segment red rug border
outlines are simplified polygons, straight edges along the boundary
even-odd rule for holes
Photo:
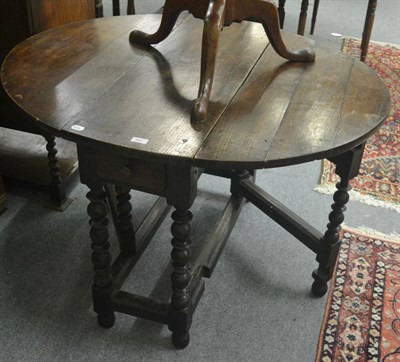
[[[315,362],[319,362],[323,347],[325,334],[323,333],[325,328],[331,307],[332,296],[335,288],[336,278],[337,273],[338,263],[336,262],[330,283],[329,290],[326,301],[326,304],[323,318],[319,334]],[[368,232],[364,232],[358,229],[349,227],[343,227],[340,233],[340,238],[341,240],[346,232],[367,238],[372,238],[380,240],[386,242],[396,244],[400,244],[400,241],[390,239],[390,235],[384,235],[377,231],[375,236],[373,233]],[[339,253],[338,256],[339,259]]]

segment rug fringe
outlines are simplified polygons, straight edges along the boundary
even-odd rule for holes
[[[375,198],[373,196],[362,194],[360,192],[353,190],[349,191],[350,196],[350,200],[357,201],[371,206],[378,207],[382,207],[390,209],[400,213],[400,205],[395,203],[382,201]],[[332,184],[326,184],[324,185],[319,185],[314,188],[314,190],[322,194],[331,195],[336,191],[336,187]]]
[[[390,242],[400,243],[400,234],[396,232],[393,232],[389,234],[383,233],[374,229],[364,226],[359,227],[355,228],[346,226],[348,225],[343,225],[343,230],[344,232],[348,231],[348,232],[368,237],[372,238],[376,238],[382,240]]]

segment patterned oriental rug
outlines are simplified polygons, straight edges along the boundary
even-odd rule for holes
[[[377,71],[388,87],[392,97],[392,109],[384,125],[367,141],[359,176],[350,182],[353,188],[351,195],[352,199],[376,206],[387,207],[400,212],[400,46],[371,42],[369,48],[366,64]],[[326,160],[323,163],[323,168],[320,185],[315,189],[321,193],[332,194],[335,189],[336,177],[333,164]],[[352,38],[345,38],[343,44],[343,51],[358,58],[360,53],[360,40]]]
[[[380,361],[389,362],[400,361],[400,236],[392,235],[395,240],[390,241],[380,236],[363,235],[359,231],[347,229],[343,233],[343,240],[339,253],[338,261],[332,282],[323,323],[319,340],[316,362],[349,362]]]

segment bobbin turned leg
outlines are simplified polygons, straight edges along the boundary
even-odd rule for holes
[[[92,289],[93,304],[94,310],[98,315],[98,324],[106,329],[112,327],[115,321],[115,316],[111,305],[112,281],[113,283],[111,268],[110,264],[111,258],[109,251],[110,245],[108,241],[109,236],[107,215],[108,213],[108,206],[106,202],[106,194],[101,184],[88,184],[90,191],[86,196],[90,201],[87,211],[90,218],[89,225],[91,226],[90,237],[92,242],[91,246],[93,251],[92,256],[92,260],[95,274]]]
[[[62,211],[69,205],[70,201],[66,197],[65,187],[61,178],[60,173],[60,167],[59,169],[57,154],[58,152],[55,146],[56,146],[55,136],[48,134],[47,133],[44,137],[47,143],[46,145],[48,162],[50,173],[50,193],[51,199],[57,209]]]
[[[173,237],[171,243],[173,247],[171,254],[172,264],[174,268],[171,276],[172,290],[168,327],[172,332],[172,341],[175,347],[181,349],[186,347],[190,340],[189,329],[192,321],[191,298],[188,287],[192,277],[191,270],[191,226],[192,214],[189,210],[196,196],[197,190],[197,169],[184,167],[184,168],[169,166],[168,171],[167,200],[176,210],[172,213],[173,221],[171,231]]]
[[[132,206],[130,202],[131,197],[130,194],[130,188],[125,186],[116,186],[115,188],[117,196],[116,195],[117,203],[118,217],[117,224],[119,240],[121,255],[125,257],[130,257],[136,254],[136,249],[135,234],[132,219]]]
[[[173,237],[172,242],[173,249],[171,255],[174,270],[171,276],[173,294],[171,298],[172,318],[177,319],[177,322],[172,330],[172,341],[176,348],[184,348],[188,345],[190,338],[188,330],[190,326],[187,318],[190,299],[190,295],[188,291],[188,286],[191,279],[190,262],[191,252],[190,247],[191,241],[190,237],[191,233],[191,223],[192,215],[190,211],[181,209],[176,209],[172,214],[173,223],[171,229]]]
[[[327,229],[321,241],[321,247],[317,255],[316,259],[319,263],[319,267],[313,273],[314,282],[312,286],[312,291],[315,296],[320,297],[324,295],[327,291],[327,283],[331,278],[336,261],[341,241],[340,236],[341,225],[344,220],[344,213],[346,209],[346,205],[349,200],[349,192],[351,188],[348,181],[357,176],[361,162],[364,144],[356,148],[341,155],[328,159],[336,165],[336,174],[342,179],[336,184],[337,190],[333,195],[334,201],[331,212],[329,215],[329,222],[327,225]]]

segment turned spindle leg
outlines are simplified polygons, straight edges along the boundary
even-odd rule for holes
[[[64,188],[62,185],[62,180],[60,174],[60,170],[58,164],[58,160],[57,156],[56,156],[58,152],[55,146],[56,146],[55,137],[52,135],[46,135],[45,138],[47,142],[46,146],[47,152],[48,162],[50,173],[50,190],[51,198],[56,204],[61,206],[61,204],[65,201],[66,197]]]
[[[171,299],[172,317],[181,320],[172,329],[172,341],[176,348],[185,348],[188,344],[190,339],[189,330],[190,324],[187,320],[189,303],[190,303],[190,295],[188,290],[188,286],[191,279],[190,262],[191,254],[190,247],[191,241],[190,237],[191,233],[191,223],[192,215],[190,211],[177,209],[172,214],[173,223],[171,228],[171,232],[173,237],[171,242],[173,247],[171,254],[172,262],[174,270],[171,276],[172,286],[172,295]]]
[[[346,209],[346,205],[349,200],[349,192],[351,188],[348,181],[357,176],[361,162],[364,145],[358,147],[341,155],[332,158],[329,160],[336,164],[336,173],[340,176],[341,180],[336,185],[337,190],[333,195],[334,202],[331,207],[333,209],[329,215],[329,222],[327,226],[327,230],[324,235],[321,241],[321,248],[317,255],[316,259],[319,263],[318,269],[313,272],[312,276],[314,280],[312,287],[312,291],[315,296],[320,297],[324,295],[327,291],[327,282],[331,279],[341,242],[340,233],[342,224],[344,220],[344,213]]]
[[[307,13],[309,4],[308,0],[302,0],[301,7],[300,15],[299,18],[298,29],[297,33],[300,35],[304,35],[306,22],[307,18]]]
[[[313,10],[311,24],[310,34],[314,34],[314,32],[316,21],[319,5],[319,0],[314,0]]]
[[[280,23],[280,27],[282,30],[284,26],[285,14],[285,6],[286,0],[279,0],[278,6],[278,10]]]
[[[334,194],[334,202],[332,205],[332,210],[329,216],[329,222],[327,225],[327,230],[324,235],[323,239],[325,251],[329,254],[334,250],[336,255],[340,242],[340,235],[341,225],[344,220],[344,213],[346,209],[346,205],[349,200],[349,196],[348,192],[351,188],[348,183],[348,179],[344,179],[336,184],[337,190]],[[320,263],[319,268],[313,272],[313,277],[315,280],[312,286],[312,291],[315,296],[323,296],[327,291],[327,282],[330,278],[332,274],[334,265],[334,260],[324,260],[324,263]]]
[[[172,214],[173,223],[171,227],[172,239],[171,243],[173,248],[171,254],[172,264],[174,269],[171,276],[172,288],[172,293],[169,314],[169,321],[168,326],[172,333],[172,341],[176,348],[182,349],[188,345],[190,339],[189,330],[192,319],[191,296],[189,290],[189,284],[192,278],[191,267],[191,226],[192,214],[189,210],[192,205],[197,193],[197,188],[198,170],[195,168],[168,166],[167,173],[167,202],[176,209]]]
[[[196,99],[191,112],[191,121],[196,123],[204,121],[207,115],[208,105],[211,91],[215,68],[216,57],[219,39],[222,28],[224,24],[224,17],[226,0],[216,0],[210,2],[204,22],[204,26],[202,42],[202,48],[201,71],[200,84],[198,94],[198,98]]]
[[[374,21],[377,4],[377,0],[369,0],[365,22],[362,36],[361,49],[361,53],[360,60],[364,62],[366,58],[371,35]]]
[[[93,251],[92,256],[92,261],[94,268],[94,279],[92,288],[93,304],[94,310],[98,315],[98,324],[106,329],[112,327],[115,321],[115,316],[111,304],[111,297],[113,280],[110,263],[111,261],[109,250],[110,245],[108,241],[109,236],[107,215],[108,213],[108,206],[106,202],[106,194],[103,189],[102,185],[96,184],[94,185],[89,185],[90,190],[86,197],[90,200],[87,211],[90,218],[89,225],[91,226],[90,237],[92,242],[91,246]]]
[[[136,252],[135,235],[134,229],[132,221],[132,206],[130,202],[131,197],[129,193],[131,189],[128,187],[120,186],[116,186],[115,189],[117,194],[116,198],[118,202],[117,205],[118,215],[118,219],[117,223],[119,239],[121,255],[125,257],[129,257],[133,256]]]

